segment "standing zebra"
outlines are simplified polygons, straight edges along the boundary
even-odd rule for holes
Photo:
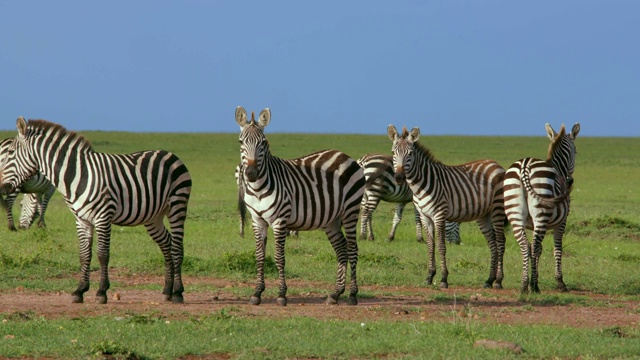
[[[37,213],[39,214],[38,227],[46,227],[44,216],[50,199],[55,191],[55,188],[41,173],[37,173],[21,184],[15,191],[6,194],[5,199],[0,199],[5,207],[8,224],[8,228],[12,231],[16,231],[12,211],[16,198],[20,193],[24,193],[23,203],[20,221],[20,227],[26,229],[30,227]],[[8,138],[0,141],[0,164],[6,162],[8,153],[16,138]]]
[[[97,252],[100,265],[100,285],[95,298],[98,303],[106,303],[109,286],[108,271],[111,228],[113,224],[124,226],[144,225],[148,233],[158,244],[164,256],[165,264],[165,283],[163,291],[166,300],[171,300],[175,303],[183,302],[183,286],[181,276],[181,268],[183,260],[183,247],[184,225],[192,182],[187,168],[177,156],[167,151],[147,151],[128,154],[108,154],[95,152],[85,138],[56,124],[42,120],[25,120],[20,116],[17,121],[18,135],[10,151],[6,164],[0,167],[3,187],[12,192],[24,181],[39,171],[55,185],[64,198],[75,217],[80,249],[81,277],[78,287],[72,294],[72,302],[77,303],[83,302],[83,295],[89,288],[89,271],[92,253],[93,231],[97,233]],[[162,222],[166,216],[170,227],[170,233]]]
[[[496,288],[502,288],[503,268],[503,260],[505,241],[503,229],[505,220],[503,201],[502,183],[505,171],[497,162],[490,160],[480,160],[456,166],[448,166],[435,159],[429,150],[417,142],[420,132],[418,128],[413,128],[410,133],[405,127],[399,135],[394,125],[388,125],[388,135],[393,142],[392,150],[396,181],[400,183],[406,180],[414,194],[414,205],[419,209],[423,225],[429,237],[427,223],[433,221],[438,234],[438,246],[440,255],[442,275],[440,288],[448,288],[445,241],[445,221],[465,222],[475,220],[486,239],[491,253],[490,275],[484,286],[490,288],[494,282]],[[433,239],[429,239],[428,244],[430,258],[429,272],[426,282],[431,284],[436,272]]]
[[[512,225],[514,234],[519,244],[523,262],[523,269],[521,281],[521,293],[527,293],[529,286],[529,262],[531,259],[531,291],[540,292],[538,284],[538,270],[539,260],[542,250],[542,242],[548,229],[554,229],[554,242],[555,274],[558,289],[562,291],[568,291],[563,281],[561,264],[562,256],[562,241],[570,206],[570,199],[569,195],[573,181],[572,177],[575,166],[576,148],[574,142],[580,130],[580,124],[576,123],[568,135],[563,124],[557,134],[549,124],[545,125],[548,137],[551,141],[546,161],[534,158],[525,158],[517,161],[507,170],[504,181],[504,203],[506,215]],[[533,242],[532,247],[527,238],[525,229],[533,230]]]
[[[265,288],[264,277],[265,250],[268,226],[272,226],[275,240],[275,259],[278,270],[280,283],[277,304],[286,306],[285,258],[284,249],[287,230],[324,230],[337,255],[338,267],[335,290],[327,297],[327,303],[335,304],[345,289],[347,261],[350,265],[351,273],[350,293],[347,304],[356,306],[358,290],[356,272],[358,257],[356,232],[360,203],[365,183],[363,171],[352,158],[341,152],[333,150],[320,151],[300,158],[288,160],[277,158],[270,153],[269,144],[264,134],[264,128],[270,123],[271,115],[269,108],[262,110],[257,121],[253,112],[250,121],[244,108],[238,106],[235,113],[236,121],[241,129],[239,138],[243,180],[245,185],[244,201],[251,216],[256,245],[257,285],[249,303],[256,305],[261,304],[261,295]]]
[[[413,193],[406,182],[397,184],[394,178],[393,159],[391,156],[380,154],[367,154],[357,159],[358,164],[363,168],[366,181],[365,190],[361,204],[361,229],[360,240],[375,240],[372,224],[372,215],[380,202],[381,201],[396,203],[396,208],[390,232],[388,236],[388,241],[394,241],[396,230],[402,219],[403,210],[407,203],[411,202],[413,197]],[[446,222],[446,238],[449,243],[453,243],[460,244],[459,223],[453,222]],[[416,207],[414,207],[414,212],[416,223],[416,238],[418,242],[423,242],[422,225],[420,219],[420,215]]]

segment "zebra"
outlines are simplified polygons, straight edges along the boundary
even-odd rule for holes
[[[402,219],[403,210],[407,203],[412,202],[413,194],[406,181],[399,184],[394,181],[393,159],[391,156],[380,154],[365,154],[356,161],[363,168],[366,181],[365,190],[361,204],[361,227],[360,240],[375,240],[372,224],[372,215],[380,201],[395,203],[396,207],[390,232],[388,236],[388,241],[394,241],[396,230]],[[460,240],[459,223],[453,222],[446,222],[445,229],[447,242],[451,243],[460,244]],[[420,219],[420,215],[416,207],[414,207],[414,212],[416,223],[416,238],[418,242],[423,242],[422,225]]]
[[[538,277],[538,266],[542,248],[542,242],[548,229],[554,229],[555,276],[558,290],[568,291],[563,279],[561,263],[562,257],[562,241],[570,206],[570,193],[573,182],[573,174],[575,166],[576,148],[574,142],[580,130],[580,124],[576,122],[570,133],[566,133],[564,123],[557,134],[548,123],[545,125],[547,134],[551,142],[549,146],[547,159],[525,158],[517,161],[507,169],[504,181],[504,201],[505,211],[519,245],[523,261],[523,268],[521,282],[521,293],[528,293],[530,284],[531,291],[539,294]],[[533,245],[527,238],[525,229],[533,230]],[[529,261],[531,261],[531,277],[529,285]]]
[[[504,228],[505,216],[503,202],[502,183],[505,171],[497,162],[490,160],[480,160],[456,166],[448,166],[435,159],[430,150],[417,142],[420,132],[419,128],[413,128],[410,133],[405,127],[399,135],[394,125],[388,125],[388,136],[392,141],[393,163],[396,182],[400,183],[406,180],[414,194],[413,203],[419,210],[425,232],[429,237],[428,226],[432,221],[437,231],[442,274],[440,288],[448,288],[448,270],[446,265],[445,230],[445,221],[465,222],[475,220],[486,239],[491,253],[490,275],[484,285],[487,289],[493,286],[498,289],[502,288],[504,246],[505,248]],[[429,261],[429,270],[426,282],[430,285],[436,272],[435,265],[433,238],[428,240]]]
[[[46,227],[44,216],[50,199],[55,191],[55,187],[41,173],[37,173],[24,182],[14,191],[5,195],[4,199],[0,199],[6,211],[6,215],[8,222],[8,228],[12,231],[16,231],[12,210],[16,199],[20,193],[24,193],[20,224],[20,228],[27,229],[31,226],[36,214],[39,214],[38,227],[42,228]],[[0,163],[5,162],[10,148],[15,140],[14,138],[8,138],[0,141]]]
[[[356,233],[360,202],[363,194],[365,181],[363,171],[354,160],[344,153],[334,150],[324,150],[295,159],[282,159],[272,155],[263,130],[271,121],[271,111],[267,108],[261,111],[257,122],[253,112],[249,121],[245,108],[238,106],[235,113],[236,122],[240,127],[240,152],[243,169],[242,176],[245,186],[244,201],[251,216],[256,245],[257,283],[249,304],[257,305],[261,304],[261,295],[265,288],[264,277],[265,250],[268,226],[272,226],[275,240],[275,259],[278,270],[280,283],[277,305],[287,306],[285,272],[285,259],[284,248],[287,230],[324,230],[337,255],[338,267],[335,289],[326,299],[327,304],[337,304],[340,296],[345,290],[347,261],[350,265],[351,275],[350,293],[347,301],[347,305],[356,305],[358,289],[356,271],[358,256]]]
[[[187,167],[177,156],[169,152],[159,150],[145,151],[128,154],[110,154],[95,152],[87,139],[57,124],[43,120],[29,120],[19,117],[17,121],[18,134],[5,163],[0,165],[0,182],[5,190],[12,192],[24,181],[39,171],[59,190],[76,219],[76,226],[79,242],[81,277],[78,287],[72,294],[72,303],[82,303],[84,294],[89,288],[89,274],[94,229],[97,234],[97,252],[100,265],[100,284],[96,296],[96,302],[103,304],[107,302],[107,291],[110,285],[108,275],[110,239],[112,224],[123,226],[144,225],[148,233],[158,244],[164,256],[165,264],[164,298],[175,303],[183,303],[183,290],[182,275],[184,225],[192,183]],[[168,218],[170,232],[163,223],[164,217]]]
[[[238,200],[239,222],[239,236],[244,237],[245,222],[246,216],[246,205],[244,201],[244,192],[245,194],[244,185],[244,181],[241,175],[243,168],[241,163],[235,167],[235,178],[238,191]],[[287,236],[293,235],[294,237],[298,237],[299,233],[298,231],[287,230]]]

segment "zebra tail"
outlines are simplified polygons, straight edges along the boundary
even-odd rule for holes
[[[535,199],[536,199],[541,206],[548,209],[553,209],[559,204],[566,200],[569,196],[572,189],[573,179],[569,177],[568,181],[561,180],[561,184],[564,191],[560,195],[553,197],[549,198],[543,197],[536,193],[531,184],[530,180],[529,169],[525,167],[522,172],[522,181],[527,192]]]

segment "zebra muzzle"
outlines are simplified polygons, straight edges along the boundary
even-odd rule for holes
[[[395,172],[394,179],[395,177],[396,184],[400,185],[400,184],[404,183],[406,179],[405,176],[404,172]]]
[[[14,192],[15,191],[15,187],[12,185],[8,183],[3,183],[5,184],[0,185],[0,193],[4,195],[10,194]]]
[[[254,162],[254,164],[250,164],[245,167],[245,175],[246,179],[250,182],[256,181],[258,177],[258,171],[257,167]]]

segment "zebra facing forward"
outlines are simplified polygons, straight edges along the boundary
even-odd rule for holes
[[[442,275],[440,288],[448,288],[448,270],[446,264],[445,231],[445,221],[463,222],[476,220],[487,241],[491,254],[490,275],[484,287],[502,288],[504,245],[505,247],[504,229],[505,215],[503,205],[502,183],[505,171],[497,162],[490,160],[480,160],[456,166],[448,166],[435,159],[429,150],[417,142],[420,132],[418,128],[413,128],[410,133],[405,127],[399,135],[393,124],[388,126],[388,135],[392,142],[393,162],[397,184],[406,181],[414,194],[414,205],[419,209],[423,226],[429,238],[428,222],[433,221],[437,232]],[[435,264],[433,238],[428,240],[429,256],[429,272],[426,282],[431,285],[435,272]]]
[[[265,250],[268,226],[272,226],[275,240],[275,259],[278,270],[280,283],[277,303],[282,306],[286,305],[285,257],[284,250],[287,230],[324,230],[337,255],[338,267],[335,290],[328,296],[327,303],[335,304],[345,289],[347,261],[350,265],[351,273],[350,293],[346,304],[356,305],[358,290],[356,272],[358,257],[356,232],[360,203],[365,183],[363,171],[353,159],[341,152],[333,150],[320,151],[297,159],[285,160],[272,155],[264,131],[271,119],[270,109],[262,110],[256,122],[253,112],[250,121],[244,108],[237,107],[235,117],[241,130],[239,135],[241,160],[243,168],[242,175],[245,186],[244,201],[251,216],[256,245],[257,283],[250,303],[256,305],[261,304],[261,295],[265,288],[264,277]]]
[[[97,303],[106,303],[109,284],[108,274],[110,239],[112,224],[124,226],[144,225],[148,233],[158,244],[164,256],[165,264],[165,282],[163,292],[165,299],[178,303],[183,302],[183,286],[181,276],[181,268],[183,260],[183,246],[184,226],[192,182],[187,168],[176,155],[165,151],[147,151],[128,154],[108,154],[95,152],[85,138],[56,124],[42,120],[25,120],[20,116],[17,121],[18,135],[10,150],[6,163],[0,167],[0,178],[3,188],[12,193],[23,181],[40,171],[59,190],[75,217],[79,243],[81,270],[81,277],[78,287],[72,294],[72,302],[82,303],[84,294],[89,288],[89,273],[94,229],[97,234],[97,252],[100,265],[100,284],[96,296]],[[166,216],[170,227],[170,232],[162,222]]]
[[[523,262],[523,269],[521,281],[521,293],[527,293],[529,289],[529,261],[531,261],[531,275],[530,286],[532,292],[540,292],[538,284],[538,268],[542,247],[542,242],[548,229],[554,229],[554,242],[555,274],[558,290],[568,291],[563,281],[561,264],[562,256],[562,241],[570,206],[570,199],[569,195],[573,181],[573,174],[575,166],[576,148],[574,142],[580,130],[580,124],[576,122],[570,133],[566,133],[564,123],[557,134],[549,124],[545,124],[548,137],[551,141],[546,161],[533,158],[525,158],[517,161],[507,170],[504,181],[504,204],[507,217],[512,225],[514,234],[519,244]],[[526,235],[525,229],[533,230],[533,244],[531,245]]]
[[[402,219],[403,211],[407,203],[411,202],[413,197],[413,193],[406,182],[397,184],[394,178],[393,159],[391,156],[380,154],[367,154],[357,159],[358,164],[363,168],[366,181],[365,190],[361,204],[361,227],[360,240],[368,239],[373,241],[375,238],[372,225],[372,215],[375,210],[381,201],[384,201],[397,204],[393,219],[391,229],[388,236],[388,241],[394,241],[396,230]],[[446,222],[445,230],[446,234],[446,239],[450,243],[460,244],[459,223],[453,222]],[[416,238],[418,242],[423,242],[422,225],[420,219],[420,215],[416,207],[414,207],[414,212],[416,224]]]
[[[24,229],[29,228],[35,219],[35,215],[39,213],[38,224],[39,227],[46,227],[44,216],[50,199],[55,191],[55,187],[41,173],[37,173],[25,181],[14,191],[5,195],[4,199],[0,199],[6,211],[6,215],[8,222],[8,228],[13,231],[17,230],[14,223],[13,214],[12,210],[16,199],[20,193],[24,193],[20,221],[20,227]],[[0,141],[0,163],[6,162],[6,157],[15,140],[14,138],[8,138]]]

